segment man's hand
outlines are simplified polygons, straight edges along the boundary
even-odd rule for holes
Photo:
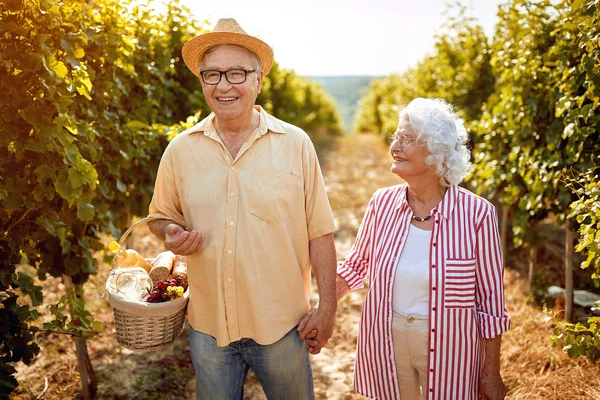
[[[485,400],[501,400],[505,399],[507,393],[507,389],[503,382],[501,377],[499,373],[487,373],[485,369],[484,369],[481,376],[480,385],[481,398]]]
[[[199,232],[195,230],[189,231],[184,230],[180,225],[172,223],[166,226],[164,244],[166,249],[169,250],[178,255],[188,255],[192,254],[198,250],[206,238]]]
[[[312,267],[312,271],[316,278],[319,294],[319,306],[309,311],[306,316],[302,319],[298,327],[299,337],[306,340],[308,335],[307,345],[308,349],[311,354],[318,354],[322,348],[333,334],[337,306],[336,295],[336,256],[335,245],[332,232],[309,241],[309,254]]]
[[[304,316],[298,325],[297,329],[299,333],[300,338],[306,341],[309,353],[314,354],[319,354],[322,349],[333,334],[335,319],[335,308],[329,310],[322,308],[314,307]]]

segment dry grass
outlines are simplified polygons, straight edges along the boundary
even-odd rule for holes
[[[508,268],[506,275],[507,304],[513,320],[513,329],[503,336],[502,373],[509,390],[508,399],[600,399],[600,367],[582,359],[573,361],[559,349],[548,347],[552,329],[543,312],[529,304],[524,291],[524,282],[515,270]],[[99,381],[98,399],[172,399],[193,398],[194,388],[193,371],[188,352],[186,330],[170,348],[152,353],[133,353],[116,345],[112,314],[105,300],[100,298],[108,271],[106,266],[86,286],[87,302],[96,317],[104,322],[105,332],[87,344]],[[399,183],[399,179],[389,172],[390,158],[386,148],[379,139],[372,136],[342,137],[336,148],[328,155],[324,173],[337,226],[336,241],[339,258],[343,257],[349,250],[363,215],[365,206],[375,189]],[[338,310],[336,331],[328,346],[318,356],[312,356],[317,399],[363,399],[351,389],[356,338],[361,307],[366,289],[349,294],[340,304]],[[48,378],[48,387],[43,399],[75,399],[79,392],[79,379],[73,345],[69,339],[54,335],[40,340],[41,354],[31,366],[18,365],[20,386],[13,399],[35,399],[44,387],[44,380]],[[134,247],[146,256],[162,251],[162,246],[144,228],[136,229]],[[265,398],[255,377],[250,375],[246,383],[245,398],[255,400]],[[47,301],[53,301],[62,290],[59,280],[52,279],[45,282]]]
[[[572,360],[559,348],[550,348],[549,343],[552,334],[552,323],[543,312],[529,304],[525,292],[525,281],[514,270],[508,269],[506,275],[505,284],[506,288],[507,304],[513,323],[512,329],[503,335],[502,354],[502,374],[507,385],[510,389],[508,399],[551,399],[555,400],[572,399],[600,399],[600,366],[583,359]]]

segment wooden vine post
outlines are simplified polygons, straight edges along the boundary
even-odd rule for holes
[[[74,338],[76,349],[76,355],[78,362],[78,368],[80,373],[80,377],[82,390],[82,395],[84,400],[90,400],[95,399],[97,390],[97,378],[89,356],[86,340]],[[73,303],[77,296],[75,284],[73,284],[70,276],[63,274],[62,277],[67,295],[70,315],[72,320],[74,317]]]
[[[535,270],[536,254],[536,249],[533,245],[529,248],[528,273],[528,291],[531,292],[533,283],[533,278]]]
[[[573,322],[573,314],[574,306],[573,308],[574,297],[573,274],[573,236],[573,231],[569,224],[566,226],[565,245],[565,319],[570,322]]]

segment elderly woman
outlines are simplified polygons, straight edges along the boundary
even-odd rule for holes
[[[338,269],[338,301],[350,290],[362,287],[364,279],[369,277],[369,289],[363,308],[358,340],[354,385],[358,392],[377,399],[434,399],[461,400],[482,398],[503,399],[507,393],[499,372],[499,361],[501,334],[510,328],[510,320],[505,309],[503,279],[503,259],[495,209],[491,203],[458,185],[468,173],[470,168],[467,132],[450,105],[441,100],[417,98],[401,111],[398,125],[390,149],[393,160],[391,171],[403,179],[406,183],[376,191],[370,200],[355,242],[348,256]]]

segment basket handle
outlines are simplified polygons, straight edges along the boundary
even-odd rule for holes
[[[122,235],[118,243],[122,246],[125,241],[133,229],[139,225],[143,223],[149,222],[153,219],[146,217],[139,220],[130,226]]]

